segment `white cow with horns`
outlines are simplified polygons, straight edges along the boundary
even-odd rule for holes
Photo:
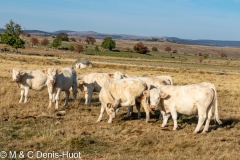
[[[219,118],[218,111],[217,94],[215,85],[207,82],[203,82],[203,83],[187,85],[183,86],[175,86],[167,85],[160,88],[154,88],[149,91],[145,91],[144,94],[146,97],[150,97],[150,107],[154,109],[158,107],[163,115],[163,122],[161,126],[165,127],[171,112],[172,119],[173,117],[174,125],[173,130],[176,130],[178,126],[177,123],[177,113],[188,115],[198,114],[198,123],[194,133],[198,133],[205,120],[206,122],[202,134],[208,131],[209,126],[212,113],[212,108],[215,107],[215,118],[218,124],[222,124]]]

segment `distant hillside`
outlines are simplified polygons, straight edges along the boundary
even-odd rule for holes
[[[199,45],[215,46],[240,46],[240,41],[228,41],[212,40],[194,40],[182,39],[174,37],[167,37],[167,40],[173,42],[181,44]]]
[[[186,39],[182,39],[175,37],[169,37],[149,36],[141,36],[137,35],[119,34],[114,34],[100,33],[92,31],[79,31],[61,30],[53,32],[48,32],[37,30],[23,30],[27,33],[34,35],[38,35],[51,36],[56,35],[60,33],[66,33],[70,36],[73,36],[80,37],[84,38],[88,36],[91,36],[97,39],[102,39],[108,36],[114,39],[131,40],[141,40],[139,41],[151,40],[152,38],[157,39],[161,41],[166,40],[176,43],[183,44],[198,45],[217,46],[240,46],[240,41],[224,41],[216,40],[196,40]],[[4,29],[0,28],[0,33],[3,32]]]

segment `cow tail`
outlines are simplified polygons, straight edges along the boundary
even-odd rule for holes
[[[218,110],[218,106],[217,93],[215,88],[212,88],[212,89],[214,93],[214,101],[213,102],[215,109],[214,117],[215,119],[218,123],[220,126],[222,124],[221,120],[219,118]]]

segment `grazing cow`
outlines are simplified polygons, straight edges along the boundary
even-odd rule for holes
[[[149,85],[150,85],[150,89],[154,88],[158,88],[165,85],[173,85],[172,79],[171,76],[159,76],[155,77],[132,77],[135,78],[139,79],[143,81]],[[133,112],[133,106],[129,106],[128,109],[128,113],[127,111],[126,117],[129,117]],[[139,109],[138,116],[139,119],[141,117],[141,113]],[[161,113],[159,116],[159,119],[161,119]]]
[[[68,101],[70,93],[70,88],[72,87],[73,94],[73,98],[74,102],[76,100],[77,90],[77,74],[75,70],[69,67],[69,68],[56,69],[54,68],[49,68],[45,70],[42,70],[43,73],[47,75],[47,84],[49,96],[49,100],[50,100],[48,108],[49,108],[52,106],[52,102],[55,102],[56,100],[56,104],[55,109],[58,109],[60,96],[61,91],[65,91],[65,95],[66,95],[64,106],[68,105]]]
[[[101,89],[104,84],[107,80],[114,79],[120,79],[125,76],[120,72],[118,71],[114,73],[92,73],[85,75],[81,78],[79,78],[78,83],[78,87],[80,90],[85,92],[85,104],[90,104],[91,102],[93,92],[100,92]]]
[[[26,70],[14,69],[14,68],[8,72],[13,74],[12,75],[13,81],[14,81],[19,85],[20,83],[21,93],[21,97],[19,101],[20,104],[23,100],[24,95],[25,96],[24,103],[26,103],[28,99],[28,95],[29,89],[37,90],[41,90],[47,87],[46,83],[47,79],[46,75],[41,72],[41,70]]]
[[[143,92],[149,88],[146,83],[138,79],[128,78],[126,79],[114,80],[110,80],[105,83],[101,90],[99,95],[99,99],[101,103],[101,109],[99,117],[97,121],[98,122],[100,122],[102,118],[105,108],[109,117],[108,123],[111,123],[113,118],[115,118],[116,112],[119,108],[119,107],[128,106],[132,106],[136,104],[137,108],[140,109],[141,104],[144,108],[146,112],[146,122],[150,121],[149,120],[149,116],[150,108],[148,104],[146,102],[143,95]]]
[[[162,127],[166,127],[165,126],[170,115],[169,113],[171,113],[174,122],[174,126],[173,130],[176,130],[178,126],[177,123],[177,113],[185,114],[187,115],[198,114],[199,120],[198,118],[198,123],[194,133],[198,133],[205,120],[206,120],[206,123],[202,133],[207,132],[209,126],[210,120],[212,113],[212,108],[215,107],[215,118],[219,125],[223,123],[219,119],[218,113],[217,96],[216,88],[213,84],[204,82],[204,83],[195,84],[182,86],[163,86],[160,88],[155,88],[145,92],[144,93],[145,96],[150,96],[150,107],[153,108],[159,107],[163,115],[163,120]]]

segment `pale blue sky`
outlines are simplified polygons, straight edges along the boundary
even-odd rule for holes
[[[224,40],[240,40],[240,0],[114,0],[30,0],[0,0],[0,28],[5,28],[5,26],[11,19],[22,26],[22,29],[32,30],[33,29],[45,31],[71,30],[76,31],[95,31],[100,33],[121,34],[127,34],[147,36],[162,36],[175,37],[189,39],[201,39]]]

